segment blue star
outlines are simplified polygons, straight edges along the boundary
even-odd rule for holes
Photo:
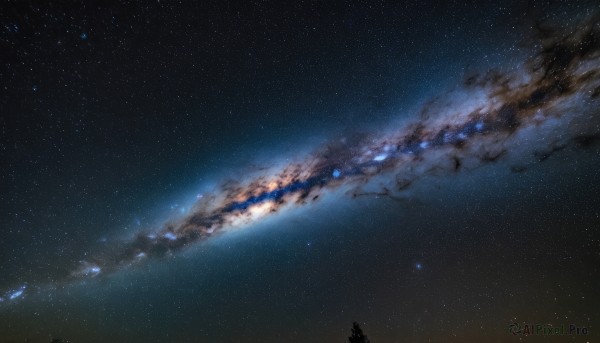
[[[9,32],[14,33],[18,33],[19,31],[19,26],[16,24],[7,24],[9,25],[5,25],[5,27]]]
[[[423,265],[421,263],[417,262],[415,265],[415,269],[419,271],[423,269]]]
[[[86,40],[88,38],[88,34],[86,32],[82,32],[79,37],[80,37],[81,40]]]
[[[484,123],[481,121],[480,121],[475,124],[475,128],[478,132],[482,131],[484,127]]]

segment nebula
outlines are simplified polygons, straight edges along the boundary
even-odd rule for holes
[[[375,132],[362,132],[334,139],[305,158],[294,162],[277,171],[264,171],[262,175],[223,182],[215,193],[202,196],[186,216],[166,223],[161,228],[138,233],[132,240],[120,243],[83,260],[60,282],[67,282],[112,273],[148,258],[158,258],[206,240],[233,228],[240,228],[266,216],[276,215],[284,209],[318,202],[323,193],[344,186],[349,188],[348,197],[362,196],[361,187],[379,175],[390,180],[389,186],[381,187],[379,194],[393,196],[406,192],[413,184],[426,176],[456,173],[505,159],[514,147],[533,143],[527,141],[528,132],[540,131],[547,138],[533,148],[535,161],[542,162],[556,152],[566,148],[584,149],[600,142],[599,98],[600,91],[600,16],[593,15],[567,34],[539,25],[537,31],[538,51],[510,72],[495,70],[468,75],[457,89],[444,93],[425,103],[419,112],[412,115],[413,121]],[[0,301],[4,303],[21,298],[30,288],[23,285],[2,293]],[[512,170],[517,173],[527,170],[526,163],[513,165]],[[549,125],[557,129],[544,131]]]

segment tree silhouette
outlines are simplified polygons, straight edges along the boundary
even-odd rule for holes
[[[351,330],[352,331],[352,335],[348,338],[349,343],[370,343],[370,342],[366,335],[363,334],[362,330],[357,322],[353,322],[353,326]]]

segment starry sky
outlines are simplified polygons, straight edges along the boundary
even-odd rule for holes
[[[8,1],[0,5],[0,342],[48,342],[57,338],[72,342],[343,342],[356,320],[372,342],[415,342],[596,341],[600,336],[600,34],[600,6],[594,1],[423,1],[179,2],[162,0],[137,2]],[[587,334],[556,337],[522,334],[513,324],[586,328]]]

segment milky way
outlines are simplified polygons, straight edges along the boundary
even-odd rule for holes
[[[362,132],[334,139],[308,156],[274,172],[266,169],[263,175],[247,179],[223,182],[214,194],[202,196],[185,217],[167,222],[162,228],[138,233],[132,240],[121,242],[83,260],[57,283],[68,282],[114,272],[149,258],[159,258],[234,228],[239,228],[265,216],[272,215],[292,206],[317,203],[322,193],[344,186],[349,188],[348,197],[361,196],[361,187],[378,175],[390,179],[389,184],[378,189],[378,194],[393,196],[400,195],[425,176],[445,175],[499,161],[512,153],[511,147],[529,143],[519,133],[541,131],[550,122],[555,122],[560,131],[548,131],[546,138],[533,149],[535,161],[542,162],[553,153],[568,147],[585,148],[597,143],[600,139],[598,100],[600,96],[600,23],[597,15],[580,23],[577,30],[564,35],[540,25],[533,56],[508,72],[492,70],[467,76],[459,88],[440,95],[424,104],[420,111],[412,116],[414,121],[376,132]],[[23,297],[32,286],[18,285],[2,294],[0,302],[7,303]],[[526,172],[526,165],[514,165],[513,172]]]

